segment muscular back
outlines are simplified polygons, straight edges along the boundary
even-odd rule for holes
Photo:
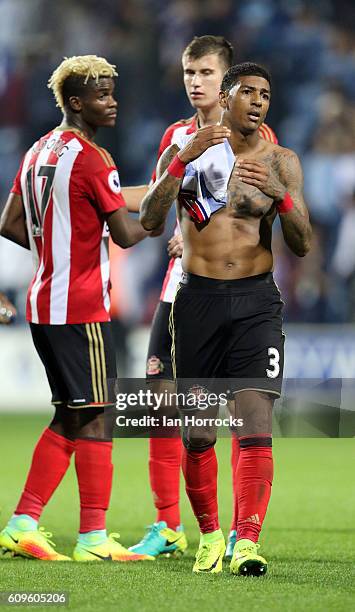
[[[264,194],[257,188],[242,182],[236,174],[235,165],[228,180],[227,195],[227,204],[212,215],[208,221],[200,224],[194,223],[185,209],[180,206],[178,211],[184,240],[183,269],[188,272],[213,278],[233,279],[260,274],[273,270],[273,259],[271,249],[271,238],[272,224],[276,215],[272,199]],[[277,145],[260,140],[260,147],[249,155],[255,160],[261,161],[272,166],[275,171],[278,150],[282,148]],[[249,154],[243,154],[243,159],[247,159]]]

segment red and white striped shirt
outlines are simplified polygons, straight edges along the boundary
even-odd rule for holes
[[[11,191],[22,196],[25,209],[28,234],[36,271],[28,291],[26,317],[31,323],[50,324],[69,324],[110,321],[109,274],[108,247],[104,238],[105,215],[125,206],[121,191],[117,169],[114,162],[108,152],[87,139],[79,130],[56,128],[37,141],[25,155]]]
[[[165,132],[161,140],[158,152],[158,160],[166,148],[180,139],[180,136],[190,134],[194,132],[198,129],[197,120],[197,114],[191,118],[186,120],[181,120],[169,126]],[[161,301],[172,303],[175,296],[177,286],[180,281],[182,272],[181,258],[171,258],[164,279],[160,296]],[[262,124],[259,129],[259,134],[264,140],[272,142],[276,144],[278,143],[277,137],[271,128],[265,124]],[[180,233],[180,227],[177,219],[174,234]],[[156,172],[154,171],[151,180],[156,181]]]

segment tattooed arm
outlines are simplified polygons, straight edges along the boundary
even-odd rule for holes
[[[305,256],[311,248],[312,229],[310,224],[308,211],[304,200],[303,191],[303,174],[301,165],[298,156],[293,152],[288,149],[279,162],[280,174],[280,178],[285,186],[293,201],[293,208],[289,212],[279,214],[283,235],[286,243],[295,254],[301,257]]]
[[[286,243],[295,254],[301,257],[305,256],[310,249],[312,232],[308,211],[303,198],[303,175],[301,165],[297,155],[292,151],[278,146],[272,157],[271,166],[265,163],[248,159],[238,159],[236,166],[238,168],[237,173],[241,181],[257,187],[268,196],[273,198],[276,205],[281,203],[288,192],[293,201],[293,208],[288,212],[279,214],[283,235]]]
[[[155,229],[165,221],[170,208],[177,196],[183,179],[173,176],[167,172],[167,167],[178,152],[180,160],[185,165],[199,157],[205,151],[210,147],[224,142],[224,139],[230,136],[230,129],[225,126],[219,125],[210,125],[196,131],[192,137],[180,151],[178,145],[172,145],[165,150],[159,160],[157,168],[157,179],[148,192],[142,201],[140,212],[140,220],[144,228],[148,230]]]
[[[155,229],[164,223],[171,207],[178,194],[182,180],[182,178],[178,178],[173,176],[166,171],[168,166],[179,150],[178,145],[170,145],[163,153],[158,161],[157,170],[157,179],[143,199],[140,208],[140,221],[143,227],[147,230],[151,230]]]

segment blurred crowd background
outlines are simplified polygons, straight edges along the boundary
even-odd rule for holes
[[[65,56],[92,53],[105,56],[118,66],[119,118],[116,129],[101,132],[98,142],[109,149],[118,164],[122,185],[136,185],[148,182],[155,164],[157,148],[162,134],[169,123],[192,114],[183,88],[181,62],[181,52],[193,36],[207,34],[223,35],[235,45],[236,61],[255,60],[270,69],[273,79],[273,96],[267,122],[277,134],[280,144],[292,148],[300,155],[304,167],[306,200],[309,205],[314,231],[312,252],[304,259],[297,259],[286,249],[278,228],[275,234],[276,278],[284,296],[286,322],[345,323],[355,321],[355,42],[354,31],[355,13],[352,0],[99,0],[59,0],[0,0],[0,201],[3,206],[23,152],[41,135],[59,123],[61,116],[46,85],[49,75]],[[113,282],[117,290],[114,297],[116,317],[124,328],[150,323],[167,264],[166,243],[173,230],[173,217],[163,237],[144,241],[128,252],[122,252],[113,266]],[[23,322],[25,290],[32,272],[29,253],[0,239],[0,288],[16,301]]]

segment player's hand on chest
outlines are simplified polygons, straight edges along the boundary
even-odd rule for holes
[[[236,217],[253,217],[260,218],[267,214],[273,203],[273,199],[261,191],[261,189],[255,186],[241,180],[239,173],[239,167],[234,166],[228,183],[227,194],[227,208],[232,208],[232,209]]]
[[[286,190],[283,184],[281,183],[277,174],[268,160],[247,158],[243,158],[239,155],[236,159],[231,175],[228,186],[228,200],[231,206],[239,207],[243,209],[249,207],[251,215],[261,216],[266,214],[270,208],[274,200],[283,199]]]

